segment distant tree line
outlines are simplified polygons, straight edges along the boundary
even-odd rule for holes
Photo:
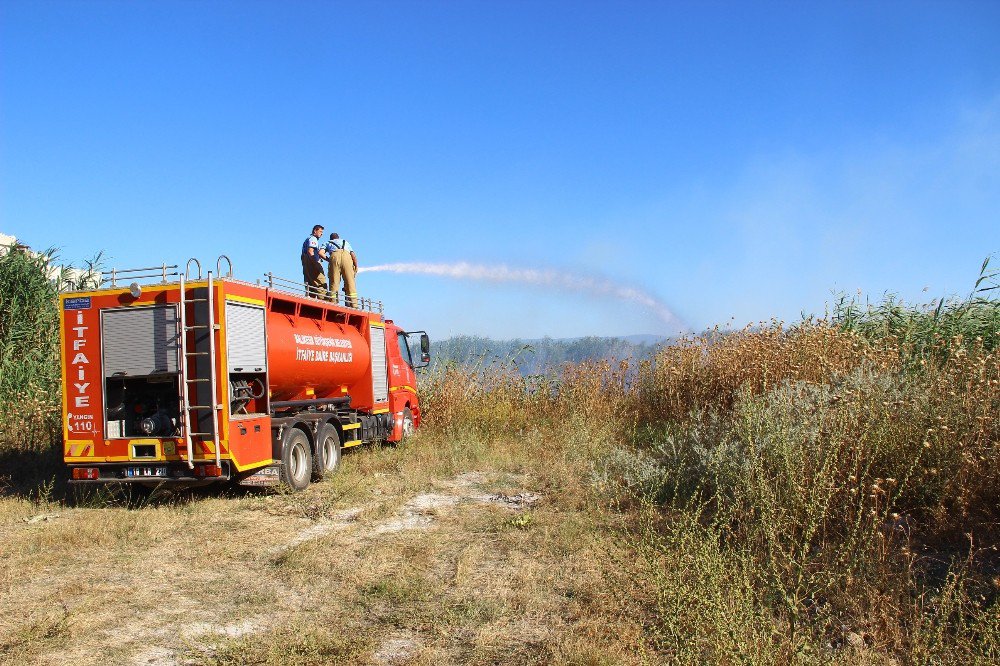
[[[616,360],[649,358],[663,342],[632,341],[624,338],[591,336],[571,339],[555,339],[551,338],[499,340],[475,336],[458,336],[432,343],[432,366],[451,364],[468,365],[514,364],[522,374],[538,374],[565,364],[591,360]]]

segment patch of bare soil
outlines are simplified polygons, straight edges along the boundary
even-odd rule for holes
[[[373,658],[376,663],[385,665],[402,664],[410,660],[419,646],[419,643],[413,636],[405,634],[395,634],[383,640],[373,654]]]

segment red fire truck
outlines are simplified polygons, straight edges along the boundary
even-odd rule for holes
[[[425,332],[407,332],[382,316],[382,303],[361,297],[350,307],[310,296],[303,285],[269,275],[255,284],[233,278],[228,257],[220,257],[215,270],[203,276],[199,262],[190,259],[183,272],[176,266],[108,271],[99,290],[60,295],[64,458],[70,469],[71,482],[191,486],[232,481],[245,485],[274,485],[281,482],[298,491],[337,468],[343,448],[374,442],[399,442],[421,424],[421,411],[414,370],[429,362],[429,341]]]

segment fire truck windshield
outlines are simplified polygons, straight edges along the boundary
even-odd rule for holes
[[[408,343],[408,335],[401,331],[398,334],[398,341],[401,357],[412,367],[414,366]]]

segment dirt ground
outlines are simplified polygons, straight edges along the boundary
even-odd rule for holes
[[[419,437],[406,447],[365,449],[347,454],[337,474],[299,494],[236,492],[161,497],[134,508],[101,497],[74,504],[12,496],[0,500],[0,664],[129,664],[155,666],[178,664],[419,664],[648,663],[641,632],[614,577],[614,555],[605,536],[608,520],[579,489],[533,467],[482,456],[444,453]]]

